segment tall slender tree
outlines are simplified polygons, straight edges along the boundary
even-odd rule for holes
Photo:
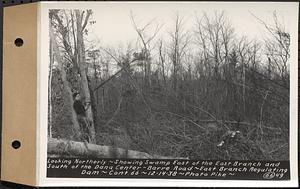
[[[91,9],[86,11],[75,10],[77,38],[77,42],[78,62],[81,81],[80,80],[81,88],[85,97],[85,101],[90,102],[92,101],[91,97],[87,75],[87,65],[85,57],[85,46],[83,36],[84,31],[87,24],[92,13]],[[87,118],[90,123],[90,128],[91,134],[90,138],[92,143],[96,143],[95,134],[95,129],[94,118],[92,108],[93,107],[89,106],[86,111],[87,115]]]

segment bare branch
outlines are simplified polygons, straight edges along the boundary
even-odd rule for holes
[[[82,28],[82,32],[84,30],[87,24],[92,13],[92,11],[91,10],[87,10],[87,12]],[[83,18],[83,15],[82,16]]]

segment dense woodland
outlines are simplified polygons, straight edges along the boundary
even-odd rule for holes
[[[213,14],[201,12],[192,18],[194,23],[193,28],[187,28],[185,24],[186,18],[178,13],[169,16],[173,17],[172,29],[161,38],[161,34],[164,24],[154,20],[139,22],[137,16],[132,11],[127,18],[132,20],[132,26],[136,33],[137,42],[125,44],[116,47],[103,45],[97,41],[88,41],[89,31],[97,22],[91,10],[50,10],[49,15],[50,19],[49,111],[48,137],[76,141],[80,142],[80,129],[73,107],[73,91],[79,91],[86,102],[91,102],[91,106],[87,111],[87,118],[92,122],[91,143],[104,146],[110,146],[164,156],[179,157],[194,159],[281,160],[289,160],[289,80],[290,36],[276,13],[272,14],[273,22],[267,22],[253,15],[265,30],[266,35],[258,39],[251,39],[246,36],[241,37],[237,35],[225,12],[220,11]]]

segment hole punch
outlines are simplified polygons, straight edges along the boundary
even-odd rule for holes
[[[21,147],[21,142],[17,140],[14,140],[12,143],[12,147],[15,149],[17,149]]]
[[[18,38],[14,41],[16,42],[14,42],[17,47],[21,47],[24,43],[23,39],[22,38]]]

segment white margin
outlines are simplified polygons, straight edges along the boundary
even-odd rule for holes
[[[39,67],[38,74],[39,93],[38,103],[39,107],[38,130],[38,162],[38,185],[43,187],[66,186],[148,186],[159,187],[168,186],[201,187],[199,186],[210,187],[298,187],[298,101],[298,25],[290,25],[291,43],[291,47],[290,86],[290,150],[291,180],[287,181],[244,180],[211,180],[179,179],[131,179],[124,179],[94,178],[46,178],[47,138],[48,84],[48,67],[49,57],[48,53],[49,43],[49,37],[48,10],[55,8],[60,9],[64,8],[68,9],[79,8],[89,8],[97,4],[104,3],[108,4],[113,3],[152,3],[150,2],[40,2],[40,37],[40,42],[38,60]],[[285,3],[283,2],[174,2],[177,3],[219,3],[242,3],[256,4],[260,7],[262,4]],[[295,10],[293,13],[296,21],[298,18],[298,2],[284,2],[291,4],[291,7]],[[153,2],[156,3],[173,3],[171,2]]]

